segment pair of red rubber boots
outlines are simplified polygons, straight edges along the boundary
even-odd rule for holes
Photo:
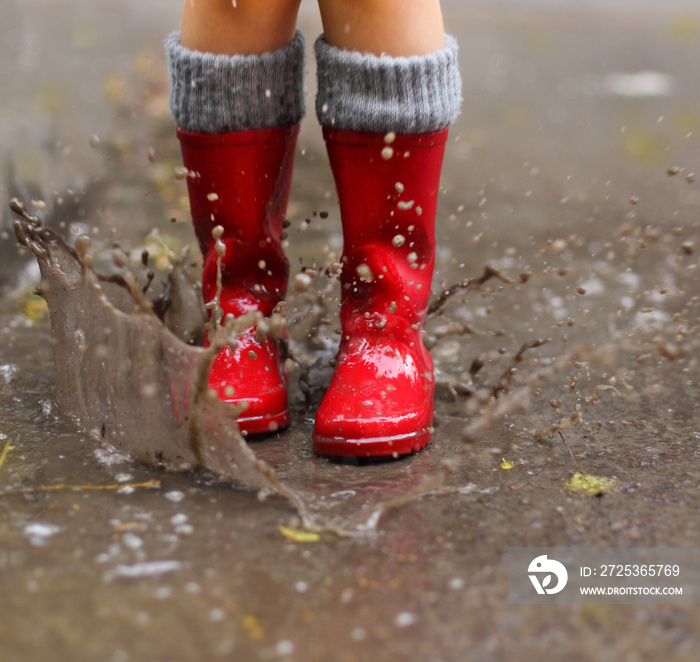
[[[437,197],[447,129],[435,133],[412,135],[379,134],[323,129],[340,205],[344,242],[341,276],[341,339],[332,380],[316,414],[313,445],[316,454],[334,457],[397,457],[422,449],[430,440],[433,413],[434,383],[432,360],[422,341],[422,328],[428,304],[434,262]],[[286,294],[289,268],[281,243],[299,126],[217,134],[178,132],[188,176],[188,189],[196,235],[204,256],[203,295],[207,303],[218,295],[222,314],[238,317],[254,310],[268,318]],[[238,337],[235,351],[225,347],[216,357],[210,375],[210,385],[225,402],[248,404],[238,419],[240,430],[249,435],[278,431],[289,424],[284,358],[279,341],[270,336],[262,337],[252,327]],[[219,258],[212,230],[221,225],[225,253]],[[222,279],[217,287],[218,258]]]

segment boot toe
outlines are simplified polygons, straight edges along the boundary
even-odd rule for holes
[[[287,403],[287,397],[286,388],[280,388],[273,391],[251,394],[241,393],[238,397],[220,398],[223,402],[235,405],[246,404],[245,408],[239,415],[236,420],[242,434],[247,435],[273,433],[285,428],[289,425],[290,415]]]
[[[263,343],[256,343],[249,337],[242,337],[234,353],[227,346],[221,350],[215,359],[209,376],[209,387],[217,392],[219,399],[228,404],[238,405],[245,403],[246,407],[236,420],[243,435],[262,434],[274,432],[289,426],[290,417],[287,400],[286,381],[281,363],[279,347],[276,341],[269,339]]]
[[[394,409],[390,412],[378,413],[375,408],[369,408],[365,415],[347,413],[353,409],[347,405],[339,409],[332,406],[332,402],[324,409],[318,410],[313,438],[313,446],[316,453],[323,456],[349,456],[356,457],[387,456],[400,456],[421,450],[429,442],[432,419],[432,400],[425,401],[413,408]]]
[[[434,385],[431,369],[413,356],[393,346],[389,353],[386,346],[371,349],[363,345],[361,353],[353,353],[353,344],[349,344],[351,351],[339,362],[328,390],[317,412],[313,440],[314,450],[318,455],[360,457],[405,455],[422,449],[429,442],[433,415]],[[402,363],[402,370],[387,370],[387,354],[394,356]],[[378,362],[371,360],[372,356],[381,358],[382,371],[377,370]]]

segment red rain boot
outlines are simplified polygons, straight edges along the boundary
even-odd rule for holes
[[[188,171],[188,189],[195,232],[204,257],[202,288],[205,303],[216,296],[217,259],[212,231],[218,224],[224,228],[221,240],[227,248],[222,263],[222,289],[220,303],[223,313],[238,316],[255,310],[268,317],[286,294],[289,266],[281,245],[282,227],[290,192],[294,154],[299,127],[234,132],[219,134],[194,133],[178,129],[184,164]],[[225,346],[215,358],[209,378],[209,388],[216,390],[221,400],[235,404],[245,402],[249,405],[236,421],[244,434],[273,432],[289,425],[285,374],[280,342],[270,337],[258,343],[255,328],[250,328],[238,337],[235,353]]]
[[[324,134],[339,198],[344,238],[341,319],[342,336],[333,377],[317,413],[313,441],[314,452],[326,456],[400,456],[422,449],[430,440],[435,388],[432,361],[420,336],[429,301],[435,249],[435,223],[440,173],[448,130],[416,135],[373,134],[325,129]]]

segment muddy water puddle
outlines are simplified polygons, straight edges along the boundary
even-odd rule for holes
[[[618,660],[642,647],[650,658],[672,650],[678,659],[690,659],[698,614],[692,610],[587,607],[527,612],[506,604],[505,549],[510,545],[698,545],[698,296],[697,137],[691,137],[697,77],[675,55],[672,38],[641,30],[645,40],[665,46],[652,62],[638,39],[607,38],[598,54],[585,27],[533,27],[526,38],[509,23],[454,23],[463,43],[466,88],[480,90],[453,131],[443,179],[434,301],[441,304],[426,326],[439,381],[435,440],[424,452],[396,462],[348,465],[315,458],[310,447],[313,413],[327,383],[337,335],[336,291],[323,272],[341,252],[340,224],[325,156],[313,130],[302,136],[288,227],[292,279],[308,267],[318,272],[309,290],[290,294],[287,313],[293,352],[301,364],[290,364],[292,426],[287,432],[248,444],[298,502],[276,495],[274,486],[237,484],[217,457],[219,476],[182,465],[183,475],[148,468],[128,456],[130,438],[141,448],[174,443],[136,386],[107,372],[71,394],[68,373],[56,374],[47,309],[30,291],[41,280],[33,257],[17,255],[13,240],[0,241],[3,293],[0,326],[0,491],[0,556],[0,642],[12,659],[363,659],[453,659],[503,659],[543,650]],[[130,82],[151,111],[124,119],[119,132],[91,141],[102,173],[90,184],[44,193],[45,210],[24,195],[25,205],[72,244],[78,234],[90,234],[98,271],[112,268],[116,240],[141,286],[154,270],[154,292],[185,245],[192,244],[183,182],[175,177],[177,145],[159,99],[165,93],[152,72]],[[619,94],[621,83],[645,86],[644,80],[605,77],[610,65],[632,75],[638,62],[673,77],[673,95],[632,97]],[[109,397],[111,425],[91,421],[83,432],[55,405],[58,393],[78,411]],[[564,484],[576,472],[612,480],[594,496],[571,493]],[[147,365],[148,355],[131,329],[111,346]],[[199,359],[178,348],[191,376]],[[237,443],[217,428],[202,436]],[[80,376],[81,363],[65,363]]]
[[[357,656],[387,645],[401,654],[403,628],[410,628],[412,645],[460,651],[492,626],[477,618],[466,628],[447,616],[448,606],[502,605],[505,583],[492,562],[510,544],[684,544],[698,535],[696,520],[684,515],[697,509],[697,348],[695,228],[692,219],[674,218],[673,227],[656,230],[627,216],[629,201],[608,212],[625,219],[612,228],[604,212],[582,227],[532,228],[523,249],[482,248],[500,230],[486,227],[477,242],[466,225],[476,220],[450,192],[445,194],[440,258],[434,300],[438,305],[427,326],[440,381],[435,440],[422,454],[396,462],[352,466],[315,458],[309,446],[314,410],[330,372],[326,362],[333,355],[334,325],[317,324],[320,316],[336,318],[321,274],[310,291],[289,296],[291,346],[300,360],[315,364],[300,387],[301,367],[291,364],[293,422],[290,431],[249,444],[255,455],[275,470],[277,479],[302,500],[303,513],[268,489],[243,490],[196,470],[181,476],[150,470],[75,426],[56,406],[49,316],[24,286],[5,297],[2,352],[3,443],[11,443],[2,467],[4,494],[3,553],[4,585],[18,612],[38,609],[41,631],[19,629],[9,637],[12,653],[40,656],[53,640],[70,649],[72,636],[88,658],[108,650],[113,659],[137,659],[149,655],[178,659],[236,654],[270,659],[312,649],[323,660],[339,641]],[[300,202],[298,231],[290,236],[298,271],[311,266],[323,274],[338,239],[322,223],[335,223],[333,201],[322,200],[305,213]],[[597,497],[570,494],[562,483],[576,471],[615,481],[613,488]],[[161,238],[150,242],[148,268],[161,269],[187,239],[171,239],[164,224]],[[140,282],[149,277],[141,266],[142,238],[119,240]],[[571,611],[570,626],[579,629],[591,615]],[[517,615],[518,628],[534,626],[538,616]],[[71,613],[60,610],[66,595],[76,596]],[[171,639],[154,637],[175,625],[179,634]],[[174,246],[159,266],[158,245]],[[116,421],[134,413],[117,407],[113,413]],[[144,634],[124,645],[134,630]]]

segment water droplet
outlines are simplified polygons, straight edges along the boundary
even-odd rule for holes
[[[415,614],[408,612],[401,612],[395,617],[394,622],[397,627],[409,627],[417,622],[417,618]]]
[[[566,240],[560,238],[555,240],[550,243],[548,249],[550,253],[556,254],[560,254],[566,250],[567,244]]]
[[[220,622],[224,620],[226,613],[224,609],[218,608],[212,608],[209,613],[209,619],[214,622]]]
[[[278,642],[275,649],[277,654],[280,656],[288,656],[293,654],[295,649],[294,643],[291,640],[285,639]]]
[[[140,391],[142,396],[148,398],[156,396],[158,390],[156,384],[151,383],[149,384],[142,384]]]
[[[75,243],[75,249],[78,254],[81,258],[84,258],[90,249],[92,244],[90,237],[86,235],[81,235],[76,238]]]
[[[367,264],[361,264],[356,267],[356,271],[360,278],[360,281],[369,283],[373,282],[374,278],[373,274],[370,268]]]
[[[312,281],[311,277],[304,273],[300,273],[295,276],[293,284],[293,291],[298,294],[305,292],[310,288]]]
[[[465,584],[463,579],[458,577],[456,577],[451,579],[449,583],[449,587],[454,590],[459,590],[463,588]]]

